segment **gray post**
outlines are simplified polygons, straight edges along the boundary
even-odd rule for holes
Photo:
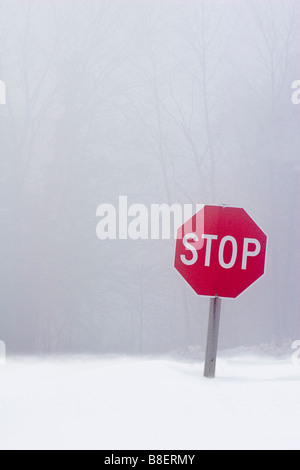
[[[209,323],[208,328],[207,345],[205,362],[205,366],[204,377],[209,378],[215,378],[216,363],[218,343],[219,328],[220,322],[221,299],[217,297],[211,298],[210,302]]]

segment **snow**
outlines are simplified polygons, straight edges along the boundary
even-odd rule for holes
[[[219,358],[216,380],[203,379],[203,363],[163,358],[143,358],[115,357],[98,359],[89,357],[48,359],[20,358],[10,359],[6,365],[0,367],[1,386],[0,397],[0,449],[103,449],[108,450],[123,449],[181,450],[216,449],[300,449],[300,366],[293,364],[290,358],[281,359],[238,354]]]

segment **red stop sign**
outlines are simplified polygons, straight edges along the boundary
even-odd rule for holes
[[[199,212],[182,226],[178,231],[175,260],[175,267],[195,291],[199,295],[214,297],[235,298],[264,274],[265,266],[267,237],[247,213],[244,209],[229,207],[205,206]]]

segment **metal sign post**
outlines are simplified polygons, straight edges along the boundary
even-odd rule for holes
[[[176,244],[175,261],[174,265],[176,269],[198,295],[210,297],[210,308],[206,355],[204,376],[208,378],[215,378],[215,373],[220,320],[221,298],[236,298],[256,281],[264,275],[266,257],[267,237],[245,210],[241,208],[206,205],[179,229]]]
[[[210,299],[210,305],[209,320],[207,340],[207,345],[205,362],[205,366],[204,377],[209,378],[215,378],[216,363],[217,355],[218,342],[220,319],[221,303],[221,299],[217,297]]]

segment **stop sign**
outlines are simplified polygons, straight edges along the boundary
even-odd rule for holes
[[[176,246],[175,267],[195,291],[199,295],[214,297],[235,298],[264,274],[265,266],[267,237],[247,213],[244,209],[239,208],[215,206],[205,206],[178,230]]]

